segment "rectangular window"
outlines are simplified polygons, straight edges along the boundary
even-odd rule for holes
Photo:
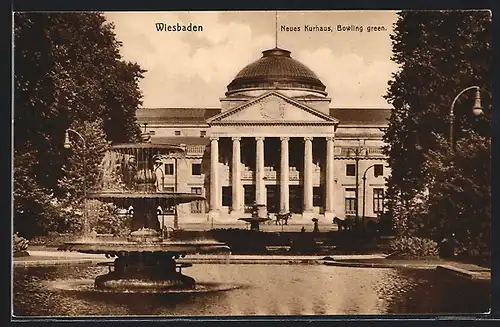
[[[195,201],[191,202],[191,213],[204,213],[204,201],[200,200],[201,201]],[[202,188],[200,187],[192,187],[191,189],[191,193],[193,194],[197,194],[201,195],[202,193]]]
[[[346,164],[346,176],[355,176],[356,174],[356,165],[354,164]]]
[[[200,137],[205,137],[206,135],[206,131],[200,131]]]
[[[232,205],[232,187],[230,186],[223,186],[222,189],[222,206],[231,207]]]
[[[384,189],[382,188],[374,188],[373,191],[373,211],[375,214],[382,213],[384,209]]]
[[[165,166],[165,175],[174,175],[174,164],[170,163],[166,163]]]
[[[375,178],[381,176],[383,176],[383,165],[381,164],[375,164],[374,167],[374,176]]]
[[[197,175],[197,176],[201,175],[201,164],[197,163],[193,163],[192,166],[192,175]]]
[[[356,189],[346,189],[345,196],[345,214],[348,215],[355,215],[356,211],[356,197],[355,192],[356,194]]]
[[[180,136],[181,135],[181,131],[180,130],[176,130],[175,133],[176,136]]]

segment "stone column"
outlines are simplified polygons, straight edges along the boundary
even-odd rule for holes
[[[280,213],[285,213],[289,212],[289,142],[289,137],[281,137],[281,154],[280,177]]]
[[[211,143],[211,162],[210,185],[210,205],[209,218],[218,218],[220,213],[219,204],[220,204],[219,197],[219,150],[218,137],[210,137]]]
[[[240,146],[241,137],[232,137],[233,144],[232,161],[232,206],[231,215],[237,215],[240,219],[242,213],[241,199],[242,195],[241,175],[241,151]]]
[[[303,202],[304,206],[303,211],[303,218],[312,218],[313,214],[313,172],[312,143],[313,137],[304,137],[304,183]]]
[[[334,137],[327,137],[326,140],[327,153],[326,154],[326,172],[325,187],[326,191],[325,196],[325,219],[332,219],[332,221],[335,216],[334,203]]]
[[[266,203],[266,192],[264,180],[265,175],[264,166],[264,137],[256,137],[256,163],[255,176],[256,204],[261,205]],[[259,217],[267,217],[267,211],[265,207],[261,208],[263,209],[259,209]]]

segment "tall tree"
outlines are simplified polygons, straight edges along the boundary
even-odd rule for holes
[[[141,104],[141,93],[137,84],[144,72],[137,64],[123,61],[119,52],[121,44],[115,37],[113,24],[107,23],[102,13],[15,13],[14,21],[14,148],[18,158],[25,158],[15,162],[24,166],[16,170],[14,177],[21,185],[26,175],[32,179],[32,187],[46,194],[60,195],[61,191],[57,184],[63,174],[62,166],[67,162],[67,156],[62,146],[64,139],[64,132],[73,122],[95,121],[99,118],[103,120],[103,127],[107,139],[112,142],[135,141],[141,133],[135,122],[135,111]],[[15,201],[26,202],[18,192],[15,196]],[[34,212],[33,215],[42,215]]]
[[[386,98],[394,107],[384,139],[388,145],[384,148],[393,173],[388,180],[388,205],[403,231],[409,226],[404,219],[411,219],[412,207],[422,203],[422,194],[435,179],[435,170],[431,171],[426,163],[431,159],[430,150],[449,146],[441,141],[449,139],[449,117],[451,104],[456,95],[465,88],[471,86],[481,86],[484,111],[484,115],[477,117],[472,114],[474,91],[466,92],[455,105],[454,136],[458,144],[462,138],[470,138],[472,131],[480,137],[491,138],[491,104],[490,90],[492,54],[491,13],[487,11],[411,11],[399,13],[394,33],[391,37],[393,44],[393,60],[401,67],[390,82]]]

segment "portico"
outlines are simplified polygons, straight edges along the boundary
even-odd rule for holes
[[[210,196],[210,217],[220,219],[222,214],[232,219],[245,216],[245,207],[253,203],[266,205],[268,211],[274,213],[292,213],[306,219],[319,215],[332,219],[334,215],[333,202],[334,197],[333,186],[334,172],[333,168],[334,152],[333,144],[337,120],[303,104],[297,102],[276,91],[272,91],[237,107],[215,116],[208,121],[211,131],[210,154],[211,161]],[[226,189],[231,188],[230,194]]]

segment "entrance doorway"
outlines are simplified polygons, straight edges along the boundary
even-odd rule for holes
[[[253,212],[252,211],[252,206],[255,202],[255,189],[256,191],[255,185],[244,185],[244,209],[245,213]]]
[[[293,213],[302,213],[303,201],[303,197],[301,185],[290,185],[289,188],[290,194],[289,198],[290,204],[290,212]]]
[[[278,213],[279,211],[279,187],[276,185],[266,185],[267,203],[267,211],[270,213]]]

